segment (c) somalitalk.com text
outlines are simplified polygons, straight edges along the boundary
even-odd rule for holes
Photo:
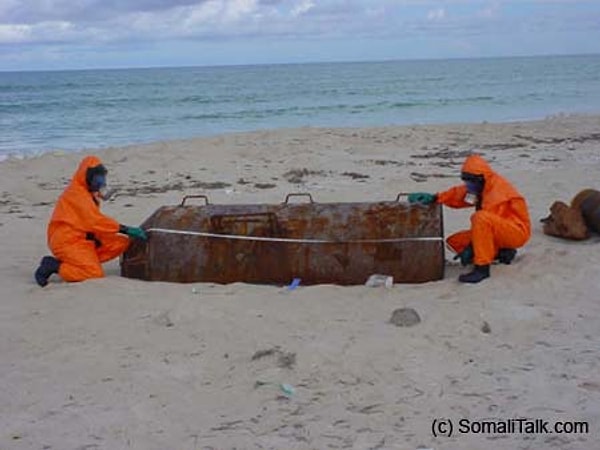
[[[449,418],[435,418],[431,424],[431,432],[435,437],[442,436],[450,437],[455,435],[478,434],[589,434],[589,423],[585,421],[575,421],[563,420],[551,421],[543,419],[522,418],[500,419],[477,419],[473,420],[464,418],[458,420],[454,420]]]

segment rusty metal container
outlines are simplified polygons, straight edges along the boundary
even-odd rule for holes
[[[395,283],[420,283],[444,278],[443,218],[440,205],[411,205],[400,200],[402,194],[394,201],[363,203],[314,203],[310,194],[289,194],[282,204],[218,205],[210,204],[206,196],[185,196],[180,205],[161,207],[141,225],[149,234],[149,242],[134,241],[121,260],[122,276],[154,281],[231,283],[236,282],[287,284],[299,277],[303,285],[325,283],[345,285],[364,284],[371,274],[393,275]],[[205,205],[185,204],[189,198],[203,198]],[[302,201],[290,202],[291,197],[299,197]]]
[[[600,233],[600,191],[590,189],[586,189],[578,194],[573,201],[573,205],[579,205],[581,211],[584,219],[589,229],[597,233]]]

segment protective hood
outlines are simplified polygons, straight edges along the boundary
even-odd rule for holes
[[[103,215],[100,211],[98,202],[95,198],[93,193],[89,191],[86,180],[86,174],[88,169],[102,164],[99,158],[95,156],[86,156],[80,163],[72,178],[71,182],[65,189],[59,198],[56,205],[48,227],[48,235],[49,241],[53,238],[55,245],[58,241],[71,244],[77,238],[85,238],[85,233],[117,233],[119,229],[119,223],[110,217]]]
[[[495,172],[488,164],[482,156],[476,154],[467,157],[462,167],[461,171],[475,175],[483,176],[485,182],[482,194],[482,206],[484,209],[515,198],[522,198],[521,194],[503,177]]]
[[[466,159],[462,167],[461,172],[465,172],[470,174],[483,176],[486,180],[493,172],[493,171],[487,162],[479,155],[469,155]]]
[[[88,190],[86,178],[87,170],[91,168],[96,167],[102,164],[101,160],[97,157],[92,155],[93,156],[86,156],[80,163],[78,168],[74,174],[72,178],[72,184],[85,189]]]

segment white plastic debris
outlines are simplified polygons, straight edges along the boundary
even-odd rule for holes
[[[391,288],[394,281],[392,276],[379,274],[374,274],[369,277],[370,278],[366,281],[365,286],[370,287],[379,287],[384,286],[387,288]]]

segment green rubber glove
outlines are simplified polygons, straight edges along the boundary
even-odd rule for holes
[[[145,241],[149,238],[148,237],[146,233],[142,228],[138,227],[130,227],[122,225],[121,225],[119,231],[124,234],[125,234],[130,237],[135,239],[139,239]]]
[[[408,199],[409,203],[419,203],[424,205],[428,205],[435,202],[436,200],[436,195],[434,194],[428,193],[418,192],[416,193],[412,193],[408,195]]]

